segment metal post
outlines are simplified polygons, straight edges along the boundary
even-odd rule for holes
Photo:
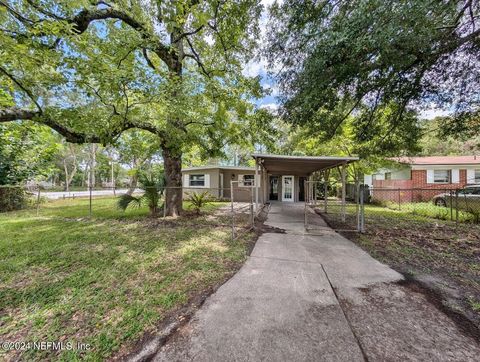
[[[328,186],[329,170],[325,170],[324,173],[324,212],[327,213],[328,199]],[[315,200],[315,204],[316,202],[316,193],[314,188],[314,190],[315,196],[314,194]]]
[[[399,212],[401,209],[401,190],[399,187],[398,192],[398,202]]]
[[[452,190],[449,191],[450,201],[450,220],[453,221],[453,199],[454,191]]]
[[[90,183],[89,188],[89,216],[91,219],[92,215],[92,187]]]
[[[39,216],[40,201],[40,197],[41,191],[40,186],[38,186],[37,199],[37,205],[36,212],[36,216]]]
[[[342,216],[342,222],[345,222],[346,220],[346,172],[345,165],[343,165],[341,169],[342,187],[342,201],[341,199],[342,205],[342,212],[341,210]]]
[[[259,194],[258,196],[258,170],[259,164],[258,166],[258,161],[256,158],[255,167],[254,185],[255,187],[255,212],[258,212]]]
[[[364,200],[364,186],[362,186],[360,192],[360,232],[363,233],[365,232],[365,219]]]
[[[455,190],[455,201],[456,217],[456,223],[458,223],[458,216],[459,218],[458,211],[458,201],[459,191],[457,190]]]
[[[230,182],[231,186],[230,190],[231,196],[230,194],[231,204],[231,213],[232,227],[232,231],[231,236],[233,241],[235,237],[235,232],[234,213],[234,208],[233,204],[234,200],[233,185],[233,181]]]
[[[361,228],[360,223],[361,223],[360,218],[361,218],[360,213],[360,184],[358,181],[358,177],[356,181],[356,185],[355,192],[356,190],[355,201],[356,207],[357,225],[357,231],[360,231]]]
[[[163,195],[164,200],[163,205],[163,218],[165,221],[166,215],[166,191],[167,191],[165,187]],[[182,189],[182,197],[183,195],[183,187]]]
[[[306,194],[304,200],[304,227],[306,231],[307,229],[307,204],[309,197],[309,192],[308,188],[309,186],[307,180],[305,180],[304,183],[304,189]]]

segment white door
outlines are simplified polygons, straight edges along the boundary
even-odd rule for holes
[[[294,200],[294,176],[282,176],[282,201],[288,201],[293,202]]]

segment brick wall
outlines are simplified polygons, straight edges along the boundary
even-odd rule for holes
[[[414,202],[429,201],[436,195],[445,191],[463,188],[467,183],[467,173],[466,169],[460,169],[459,172],[460,183],[438,184],[427,183],[427,170],[411,170],[411,180],[373,180],[373,191],[372,200],[377,201],[406,202]]]

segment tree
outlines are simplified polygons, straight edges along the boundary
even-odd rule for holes
[[[32,124],[26,124],[22,125],[13,123],[11,124],[0,124],[0,185],[13,185],[20,184],[39,176],[47,176],[51,172],[52,166],[52,161],[58,148],[58,145],[50,129],[46,127]]]
[[[127,129],[141,129],[158,137],[165,167],[167,215],[178,215],[182,208],[181,175],[182,152],[193,143],[215,150],[234,128],[243,127],[242,124],[229,124],[230,119],[247,120],[252,110],[251,99],[260,95],[261,90],[257,79],[248,79],[241,75],[241,65],[250,58],[258,33],[258,19],[262,8],[258,0],[235,1],[197,0],[91,2],[87,1],[66,2],[27,0],[21,3],[13,1],[0,1],[0,41],[2,45],[0,61],[0,122],[31,120],[49,126],[73,143],[111,143]]]
[[[388,139],[394,129],[416,127],[408,113],[426,103],[456,111],[455,123],[465,124],[479,107],[478,88],[480,84],[480,65],[478,61],[480,54],[480,2],[470,0],[450,0],[438,2],[423,0],[400,1],[366,0],[340,1],[305,1],[287,0],[272,7],[268,46],[265,53],[272,67],[279,69],[278,78],[281,94],[283,116],[292,123],[315,125],[322,130],[325,138],[330,138],[351,115],[356,115],[355,132],[357,139]],[[387,106],[392,110],[386,120],[389,125],[379,137],[376,123],[385,121],[383,110]]]
[[[147,132],[139,130],[131,130],[122,134],[122,135],[115,144],[115,146],[119,153],[119,162],[129,165],[130,169],[129,173],[130,179],[128,194],[131,195],[137,186],[139,176],[142,170],[144,170],[147,163],[151,161],[155,156],[160,157],[161,155],[159,138]]]

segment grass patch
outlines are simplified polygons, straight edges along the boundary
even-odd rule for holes
[[[157,219],[147,218],[148,208],[131,209],[124,212],[115,208],[114,198],[95,198],[92,218],[88,219],[88,199],[50,201],[42,206],[39,217],[35,217],[35,210],[27,210],[0,214],[0,276],[0,336],[3,341],[66,341],[88,343],[93,347],[90,351],[48,351],[0,352],[0,359],[45,360],[102,360],[111,356],[125,343],[135,341],[146,331],[152,330],[168,313],[188,301],[190,297],[222,281],[243,263],[247,246],[246,238],[230,241],[230,228],[220,226],[215,212],[224,203],[215,203],[195,222],[190,216],[164,223]]]

